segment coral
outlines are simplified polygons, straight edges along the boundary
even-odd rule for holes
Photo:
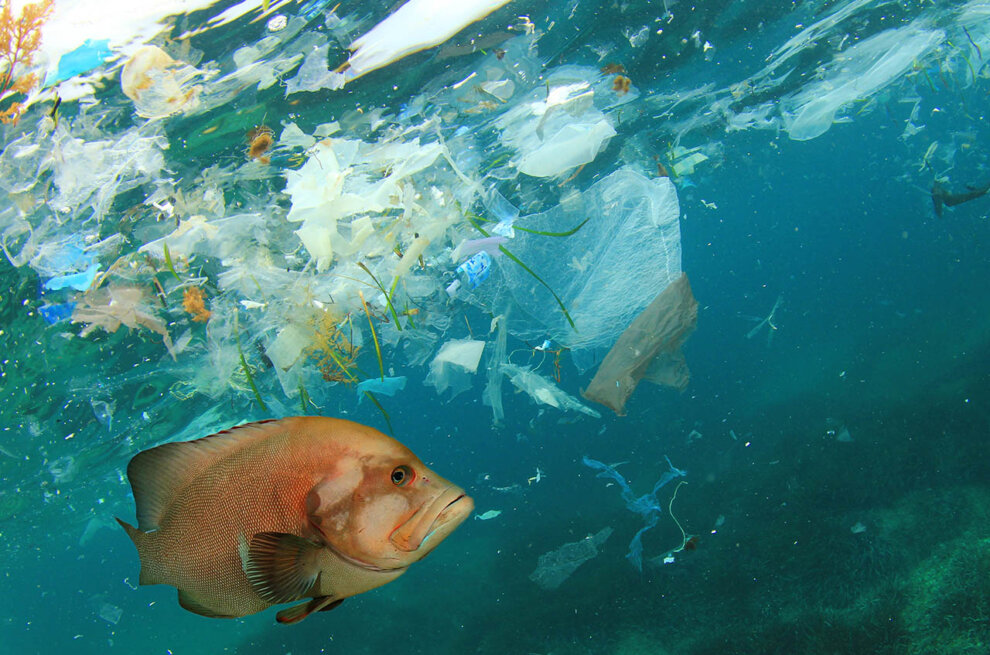
[[[36,73],[25,73],[18,76],[18,67],[22,70],[32,64],[34,56],[40,45],[41,27],[51,15],[54,7],[54,0],[44,0],[40,2],[27,4],[22,9],[19,17],[15,19],[11,7],[11,0],[6,0],[0,8],[0,98],[13,93],[25,94],[38,83]],[[16,123],[25,108],[20,102],[13,102],[4,110],[0,111],[0,121],[7,123]]]

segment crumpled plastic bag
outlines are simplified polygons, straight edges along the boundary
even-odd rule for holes
[[[545,86],[539,85],[524,99],[498,119],[497,124],[502,133],[501,142],[517,151],[516,166],[521,173],[536,177],[553,177],[592,161],[616,133],[611,121],[595,104],[595,88],[586,78],[589,74],[581,67],[564,67],[549,75]]]
[[[829,129],[843,106],[870,96],[898,79],[933,49],[939,46],[947,35],[942,29],[933,29],[925,22],[916,21],[902,28],[887,30],[853,45],[838,55],[824,70],[823,79],[806,85],[780,102],[786,132],[793,140],[808,140],[819,136]]]
[[[689,373],[681,346],[696,327],[698,303],[693,296],[687,276],[683,274],[666,288],[625,330],[603,360],[590,384],[582,393],[584,398],[606,405],[619,415],[624,415],[624,405],[642,378],[658,384],[682,390],[688,385]]]

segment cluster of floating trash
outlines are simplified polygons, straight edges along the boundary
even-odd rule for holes
[[[141,46],[118,69],[89,72],[89,76],[116,75],[127,104],[114,97],[79,105],[77,113],[56,122],[44,114],[0,155],[3,187],[17,202],[2,212],[0,246],[13,265],[32,267],[44,281],[44,319],[81,338],[126,327],[161,340],[159,374],[174,376],[173,396],[252,397],[261,407],[318,404],[326,384],[357,388],[359,398],[398,394],[411,376],[454,396],[484,381],[484,398],[500,421],[502,377],[540,404],[600,416],[557,385],[553,375],[507,361],[506,334],[546,344],[556,363],[565,350],[584,371],[620,341],[585,395],[621,413],[626,399],[642,377],[682,389],[688,379],[680,346],[695,324],[696,306],[680,267],[679,207],[674,184],[651,163],[603,153],[621,125],[620,109],[638,96],[635,87],[595,68],[568,65],[545,70],[538,54],[539,31],[529,22],[457,80],[446,80],[409,101],[400,113],[359,107],[305,132],[290,117],[266,116],[276,128],[251,124],[250,143],[242,159],[189,172],[188,160],[227,145],[213,136],[237,130],[237,118],[214,111],[249,85],[263,89],[305,54],[306,60],[286,85],[286,95],[337,86],[384,63],[385,54],[371,64],[362,56],[376,47],[378,26],[361,39],[345,74],[314,75],[314,57],[326,64],[326,40],[348,22],[329,10],[322,15],[325,30],[306,31],[307,16],[292,16],[280,30],[234,52],[233,62],[184,63],[156,45]],[[472,305],[493,317],[490,330],[472,330],[461,316]],[[575,179],[589,165],[595,175]]]

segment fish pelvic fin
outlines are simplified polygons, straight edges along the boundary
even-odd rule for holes
[[[343,602],[344,598],[335,599],[331,596],[323,596],[311,599],[310,601],[279,611],[276,616],[276,620],[282,624],[291,624],[296,623],[304,619],[312,613],[318,611],[329,611],[336,608]]]
[[[196,600],[187,592],[178,589],[178,601],[181,607],[193,613],[210,618],[237,618],[232,615],[218,613]]]
[[[296,535],[276,532],[262,532],[254,535],[249,542],[246,557],[241,556],[243,569],[254,591],[267,602],[274,604],[290,602],[304,598],[316,582],[320,573],[319,555],[323,547]]]

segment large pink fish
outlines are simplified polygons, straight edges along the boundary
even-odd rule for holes
[[[193,612],[209,617],[237,617],[255,613],[277,604],[306,601],[277,613],[278,622],[294,623],[314,612],[332,609],[346,598],[391,582],[434,548],[472,512],[473,502],[463,490],[430,471],[408,448],[374,429],[344,420],[316,417],[294,417],[248,424],[193,441],[166,444],[138,453],[127,468],[137,508],[138,528],[120,521],[136,546],[141,560],[140,584],[167,584],[177,587],[180,605]]]

